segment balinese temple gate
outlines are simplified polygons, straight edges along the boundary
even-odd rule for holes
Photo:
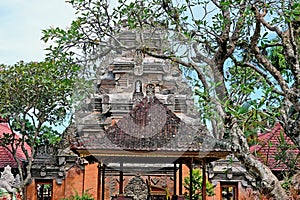
[[[99,181],[97,185],[98,199],[104,200],[111,199],[132,199],[136,200],[161,199],[183,199],[185,190],[183,184],[184,175],[188,175],[184,169],[190,169],[190,181],[192,177],[191,169],[202,166],[203,180],[206,180],[206,163],[225,157],[229,152],[223,150],[216,145],[215,141],[200,123],[192,96],[192,91],[184,81],[179,66],[166,60],[159,59],[144,55],[139,50],[130,50],[124,51],[120,50],[105,67],[98,67],[95,93],[90,95],[85,104],[76,116],[77,137],[72,142],[72,150],[81,157],[90,163],[99,163],[98,174],[94,174]],[[127,31],[121,34],[119,38],[121,42],[130,44],[137,40],[139,33]],[[161,45],[161,39],[158,33],[149,37],[154,48]],[[206,195],[205,183],[202,190],[203,200]],[[189,193],[192,194],[192,186],[189,186]]]

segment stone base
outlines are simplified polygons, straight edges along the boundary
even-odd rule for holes
[[[110,200],[133,200],[133,198],[128,196],[120,195],[116,195],[118,196],[112,196],[112,199]]]
[[[185,199],[184,195],[173,195],[172,198],[172,200],[185,200]]]

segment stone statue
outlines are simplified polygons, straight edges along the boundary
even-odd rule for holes
[[[11,193],[15,193],[16,191],[15,187],[14,189],[13,187],[15,180],[13,174],[11,172],[11,168],[8,164],[4,169],[5,170],[1,173],[0,182],[0,186],[1,190],[2,188],[6,190],[7,192]]]
[[[2,196],[2,197],[6,197],[6,199],[16,199],[16,194],[17,190],[16,187],[18,187],[19,181],[20,180],[15,180],[15,179],[12,173],[11,172],[11,168],[8,164],[4,169],[5,170],[1,173],[0,182],[0,192]]]

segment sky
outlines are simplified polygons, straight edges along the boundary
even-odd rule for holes
[[[35,61],[42,61],[44,58],[45,50],[44,52],[45,45],[40,39],[42,35],[42,29],[46,29],[50,27],[59,27],[64,28],[68,26],[75,17],[74,11],[71,5],[62,0],[0,0],[0,64],[12,65],[22,60],[26,62]]]

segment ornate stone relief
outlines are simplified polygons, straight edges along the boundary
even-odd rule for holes
[[[129,182],[126,186],[124,190],[125,195],[128,196],[132,196],[134,200],[147,200],[148,192],[148,188],[146,183],[142,177],[138,175],[137,175],[129,181]]]

